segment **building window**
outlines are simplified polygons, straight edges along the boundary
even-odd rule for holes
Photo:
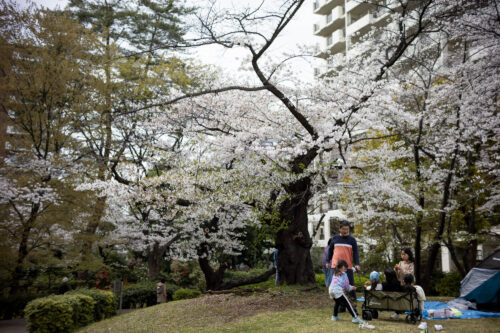
[[[331,34],[327,39],[327,45],[330,46],[333,42],[333,37]]]

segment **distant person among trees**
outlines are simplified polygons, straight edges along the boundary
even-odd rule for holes
[[[64,294],[70,290],[70,287],[68,285],[68,281],[69,281],[67,277],[63,277],[62,282],[58,290],[58,294],[62,295],[63,294]]]
[[[164,303],[167,301],[167,296],[165,282],[166,282],[165,278],[162,278],[160,282],[157,283],[157,304]]]
[[[348,266],[346,273],[348,277],[350,285],[354,285],[353,263],[356,270],[360,271],[359,260],[359,256],[356,238],[349,235],[350,231],[350,225],[348,221],[342,220],[339,227],[340,235],[335,235],[331,238],[331,242],[329,248],[327,264],[326,268],[335,267],[340,260],[344,260]],[[349,294],[356,300],[356,293],[354,289]]]
[[[401,252],[401,258],[402,260],[395,266],[395,270],[399,281],[401,285],[404,285],[404,277],[405,275],[410,274],[414,277],[414,259],[413,254],[410,248],[403,248]]]

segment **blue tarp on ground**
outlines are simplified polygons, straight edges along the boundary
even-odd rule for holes
[[[475,310],[468,310],[464,311],[460,311],[464,314],[463,315],[454,317],[451,319],[471,319],[489,317],[500,317],[500,313],[488,312],[479,311]],[[428,320],[435,319],[447,319],[445,318],[430,318],[428,315],[428,310],[436,310],[445,308],[449,307],[448,304],[442,302],[430,301],[429,302],[425,301],[424,306],[423,317]]]

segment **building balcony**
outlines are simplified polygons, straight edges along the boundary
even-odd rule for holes
[[[324,26],[317,22],[314,26],[314,34],[318,36],[327,37],[333,33],[336,30],[344,27],[344,23],[345,17],[344,12],[342,6],[337,6],[325,17]]]
[[[345,12],[348,13],[346,12],[357,11],[355,12],[365,11],[369,10],[371,6],[370,4],[362,0],[350,0],[346,2],[345,7]]]
[[[313,12],[314,14],[323,15],[328,15],[331,11],[331,10],[337,6],[343,6],[344,4],[344,0],[314,0],[313,3]]]
[[[373,21],[373,17],[371,13],[367,13],[367,14],[361,17],[354,22],[347,26],[346,31],[346,35],[349,36],[353,35],[357,32],[364,32],[366,29],[370,27]]]
[[[318,52],[315,56],[325,59],[333,55],[344,52],[346,44],[345,31],[344,29],[337,30],[326,38],[326,44],[324,48]]]

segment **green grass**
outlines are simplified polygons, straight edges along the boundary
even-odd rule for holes
[[[231,294],[207,295],[194,299],[177,301],[138,310],[96,323],[81,329],[78,332],[178,332],[337,332],[360,332],[358,326],[350,322],[350,315],[346,313],[340,314],[343,321],[335,322],[330,321],[333,302],[329,298],[325,288],[303,291],[295,286],[281,287],[270,286],[266,292],[254,292],[242,297]],[[500,325],[500,318],[485,318],[466,320],[429,320],[429,332],[435,332],[433,324],[442,324],[446,332],[472,333],[481,332],[497,332]],[[390,318],[391,312],[381,312],[378,320],[371,321],[378,332],[418,332],[416,325],[406,324],[403,319],[395,320]],[[431,300],[448,300],[442,297]],[[361,309],[360,302],[357,309]]]

